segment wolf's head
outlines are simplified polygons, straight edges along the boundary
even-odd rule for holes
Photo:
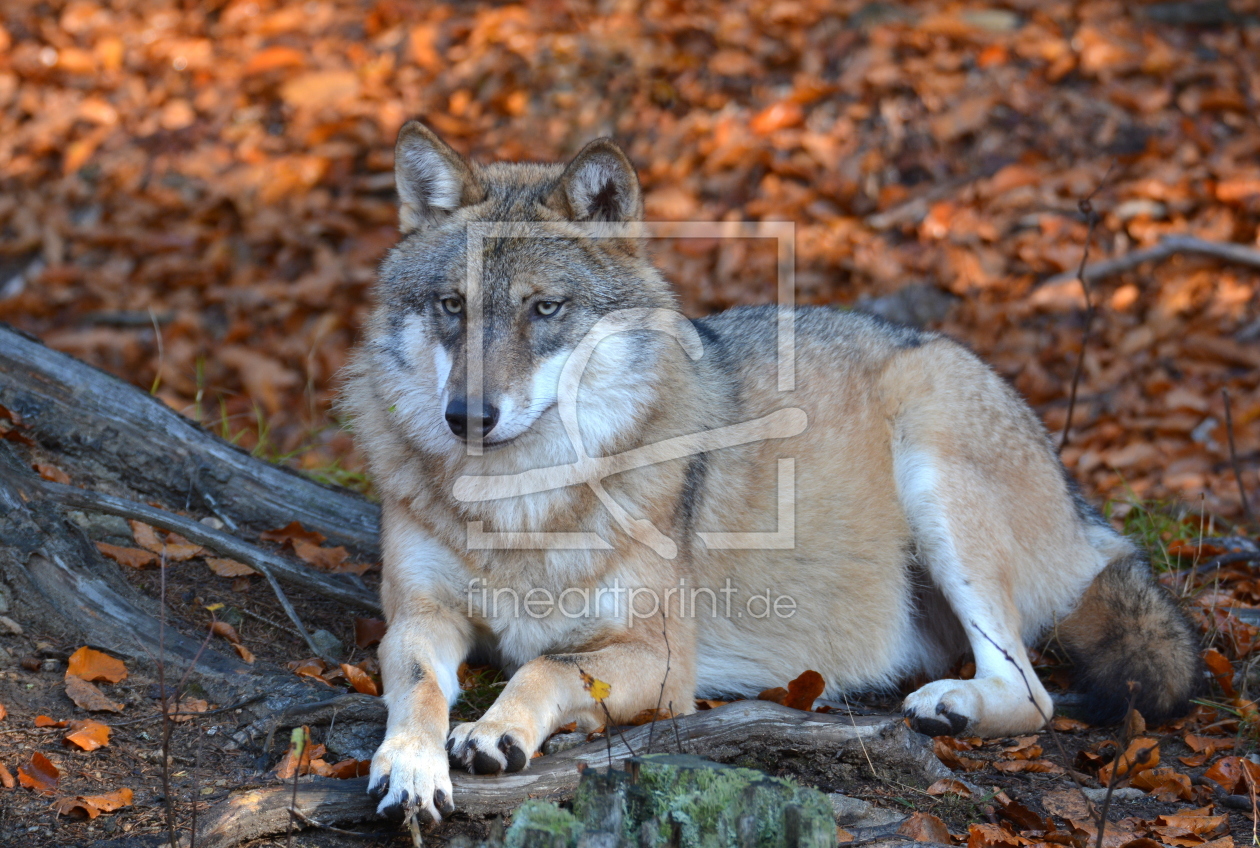
[[[383,263],[370,339],[379,401],[388,403],[395,423],[413,444],[430,453],[461,454],[467,441],[479,442],[487,452],[515,444],[542,444],[558,432],[554,414],[560,373],[568,357],[599,319],[621,309],[674,308],[674,295],[646,258],[643,242],[629,236],[642,215],[641,192],[635,172],[624,153],[610,139],[592,141],[567,165],[500,163],[481,165],[465,159],[422,124],[412,121],[402,128],[395,151],[402,238]],[[588,446],[608,445],[639,416],[667,341],[657,334],[637,331],[615,335],[600,343],[585,370],[578,401],[579,420]],[[592,233],[601,225],[619,237],[601,238]]]

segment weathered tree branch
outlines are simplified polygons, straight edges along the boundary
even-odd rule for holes
[[[292,584],[358,609],[378,614],[382,609],[374,592],[315,570],[310,567],[246,542],[230,534],[177,514],[111,495],[47,481],[37,481],[30,483],[43,491],[46,496],[64,505],[134,519],[182,535],[190,541],[247,564],[266,575]]]
[[[158,604],[117,577],[117,565],[105,562],[88,538],[63,515],[59,506],[45,497],[37,477],[19,461],[6,442],[0,441],[0,567],[20,603],[39,610],[46,624],[124,655],[141,659],[160,656],[173,665],[182,668],[193,666],[197,672],[217,677],[239,678],[254,670],[238,660],[211,650],[200,651],[200,642],[167,628],[163,646],[159,644]]]
[[[722,762],[754,763],[773,773],[815,774],[866,768],[871,761],[911,782],[926,783],[950,773],[934,756],[926,738],[911,732],[900,717],[807,713],[765,701],[742,701],[677,719],[678,738],[686,751]],[[509,812],[529,798],[567,799],[577,786],[581,767],[620,766],[631,750],[645,754],[651,726],[640,726],[615,735],[610,755],[607,742],[601,740],[536,760],[522,773],[483,778],[460,771],[451,771],[457,807],[469,815],[481,817]],[[280,784],[238,792],[209,812],[196,839],[200,848],[226,848],[267,835],[283,832],[288,827],[292,786]],[[366,794],[367,778],[350,780],[310,779],[298,784],[297,807],[305,817],[330,825],[343,825],[373,819],[375,804]],[[675,742],[672,732],[654,734],[657,750],[674,750]]]
[[[258,531],[276,528],[295,520],[366,557],[377,558],[378,507],[350,492],[319,484],[285,468],[262,462],[174,412],[154,397],[108,374],[51,349],[5,325],[0,325],[0,404],[20,414],[40,445],[119,478],[127,487],[180,509],[201,510],[218,516],[232,529],[243,526]]]
[[[1133,269],[1146,262],[1160,261],[1179,253],[1192,253],[1211,257],[1230,263],[1260,269],[1260,250],[1236,243],[1210,241],[1189,235],[1167,235],[1153,247],[1133,251],[1122,256],[1091,263],[1084,273],[1084,279],[1088,282],[1094,282]],[[1040,287],[1052,286],[1077,279],[1077,271],[1070,271],[1052,276],[1041,283]]]

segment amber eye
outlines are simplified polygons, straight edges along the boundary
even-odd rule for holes
[[[447,314],[453,315],[457,315],[461,314],[463,307],[462,301],[457,297],[445,297],[440,302],[442,307]]]
[[[550,317],[556,314],[560,309],[562,305],[562,301],[541,301],[536,304],[535,309],[536,313],[543,317]]]

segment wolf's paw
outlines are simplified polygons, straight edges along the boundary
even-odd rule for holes
[[[925,685],[908,696],[903,703],[903,714],[909,718],[911,726],[915,731],[931,737],[946,735],[956,736],[964,733],[969,726],[974,726],[978,705],[974,703],[974,693],[967,686],[967,681],[941,680]]]
[[[437,821],[454,810],[452,786],[446,757],[441,748],[434,744],[403,737],[386,738],[372,759],[368,794],[378,802],[377,814],[397,821],[405,818],[413,811],[417,812],[422,822]]]
[[[507,723],[481,720],[457,725],[450,732],[446,745],[451,766],[463,768],[475,774],[493,774],[522,771],[528,764],[530,751],[534,750],[524,742],[526,731],[512,726]]]

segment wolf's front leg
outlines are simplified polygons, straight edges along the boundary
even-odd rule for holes
[[[513,676],[499,698],[480,720],[455,726],[446,745],[453,761],[478,774],[521,771],[550,733],[565,722],[577,720],[581,726],[595,728],[606,722],[604,710],[583,684],[582,672],[610,685],[611,692],[603,703],[614,722],[626,722],[645,709],[672,704],[676,713],[690,713],[694,707],[694,637],[675,619],[669,620],[669,652],[660,631],[650,634],[653,622],[641,622],[594,650],[544,655],[525,664]]]
[[[454,810],[448,760],[444,746],[449,727],[449,709],[460,693],[456,669],[468,651],[468,641],[456,615],[433,605],[416,604],[429,609],[414,610],[391,621],[378,649],[388,713],[386,736],[372,759],[369,794],[379,800],[378,813],[397,819],[416,809],[423,819],[437,820]]]

